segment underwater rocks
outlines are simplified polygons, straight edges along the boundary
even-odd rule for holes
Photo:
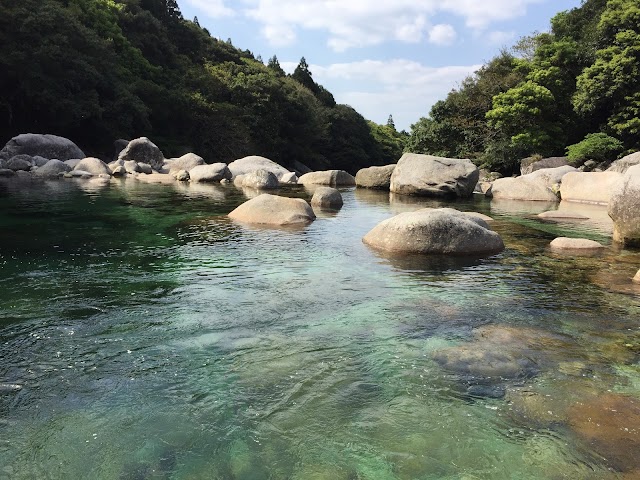
[[[374,166],[362,169],[358,171],[355,178],[356,186],[366,188],[385,190],[389,190],[390,186],[391,177],[397,165],[393,164],[392,165],[380,166]]]
[[[302,225],[312,222],[316,217],[308,203],[304,200],[300,199],[283,197],[267,194],[262,194],[242,204],[229,214],[229,218],[245,223],[264,225],[282,226],[289,225]]]
[[[325,171],[312,172],[302,175],[298,180],[298,184],[307,185],[345,186],[354,186],[356,183],[355,178],[344,170],[329,170]]]
[[[441,209],[424,209],[413,212],[402,213],[380,223],[364,236],[363,242],[373,248],[389,252],[402,253],[466,255],[489,254],[498,253],[504,249],[504,244],[501,238],[497,233],[492,231],[487,223],[481,219],[450,208]]]
[[[608,213],[614,223],[613,240],[622,244],[630,246],[640,246],[640,165],[636,165],[628,169],[616,187],[612,194],[608,209]]]
[[[343,200],[342,196],[338,190],[330,187],[319,187],[315,190],[311,201],[311,205],[319,208],[338,209],[343,206]]]
[[[603,245],[595,241],[587,239],[576,238],[558,237],[550,243],[550,248],[557,250],[569,250],[592,251],[601,250],[605,248]]]
[[[540,218],[547,220],[562,220],[560,221],[569,220],[588,220],[589,217],[576,213],[554,210],[541,213],[537,215]]]

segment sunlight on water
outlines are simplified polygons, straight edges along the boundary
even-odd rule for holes
[[[56,182],[33,184],[0,182],[0,267],[0,478],[209,479],[626,479],[640,477],[640,322],[640,289],[629,281],[640,266],[640,253],[608,246],[603,254],[587,257],[560,255],[547,248],[555,236],[586,236],[610,245],[610,226],[599,210],[588,221],[557,223],[540,220],[536,214],[557,206],[492,202],[479,198],[446,205],[489,214],[508,248],[501,254],[481,259],[383,256],[369,250],[360,240],[374,225],[395,214],[445,203],[353,189],[343,189],[345,205],[339,213],[323,213],[308,227],[294,230],[254,228],[233,223],[225,215],[248,197],[234,186],[162,186],[115,180],[109,185]],[[280,193],[309,199],[306,190],[291,188]]]

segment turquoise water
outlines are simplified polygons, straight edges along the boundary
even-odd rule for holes
[[[633,402],[640,399],[640,290],[629,282],[640,266],[640,252],[611,247],[608,226],[597,222],[554,224],[533,217],[544,205],[490,203],[481,197],[461,202],[424,201],[353,189],[342,190],[346,206],[339,212],[319,212],[317,221],[301,229],[264,229],[233,224],[225,215],[248,197],[234,186],[176,187],[117,181],[105,187],[61,181],[34,184],[5,181],[0,190],[0,478],[21,479],[559,479],[640,478],[637,454],[640,416]],[[489,214],[507,247],[503,254],[481,259],[386,257],[369,250],[360,240],[377,223],[401,211],[442,205]],[[622,403],[626,433],[590,434],[583,423],[608,395]],[[608,244],[605,252],[593,257],[558,255],[546,247],[558,235],[585,236]],[[309,192],[293,188],[280,194],[309,198]]]

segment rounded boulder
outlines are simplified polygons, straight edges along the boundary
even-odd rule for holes
[[[140,137],[129,142],[127,146],[119,153],[118,158],[119,160],[140,162],[149,164],[154,170],[158,170],[162,169],[164,162],[164,155],[157,146],[146,137]]]
[[[315,219],[315,215],[307,202],[301,199],[284,197],[267,194],[262,194],[244,203],[239,206],[229,214],[229,218],[240,222],[253,224],[279,226],[292,225],[301,225],[309,223]]]
[[[111,176],[111,171],[106,163],[101,160],[97,158],[91,157],[82,159],[74,168],[73,171],[80,171],[87,172],[92,175],[96,176],[100,175],[104,175]]]
[[[311,205],[315,207],[333,209],[340,209],[343,205],[343,200],[342,196],[338,190],[330,187],[318,187],[315,191],[311,200]]]
[[[390,187],[391,177],[397,165],[393,164],[392,165],[380,166],[374,166],[362,169],[358,171],[355,178],[356,186],[366,188],[385,190],[389,190]]]
[[[344,170],[329,170],[325,171],[311,172],[303,175],[298,179],[298,184],[307,185],[345,186],[355,186],[355,178]]]

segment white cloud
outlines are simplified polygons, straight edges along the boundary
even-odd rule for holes
[[[214,18],[226,17],[235,15],[234,10],[225,6],[224,1],[226,0],[186,0],[186,2],[194,7],[199,9],[203,11],[207,16]]]
[[[433,27],[429,32],[429,42],[438,45],[452,45],[455,41],[457,37],[457,34],[453,26],[446,24],[438,24]]]

